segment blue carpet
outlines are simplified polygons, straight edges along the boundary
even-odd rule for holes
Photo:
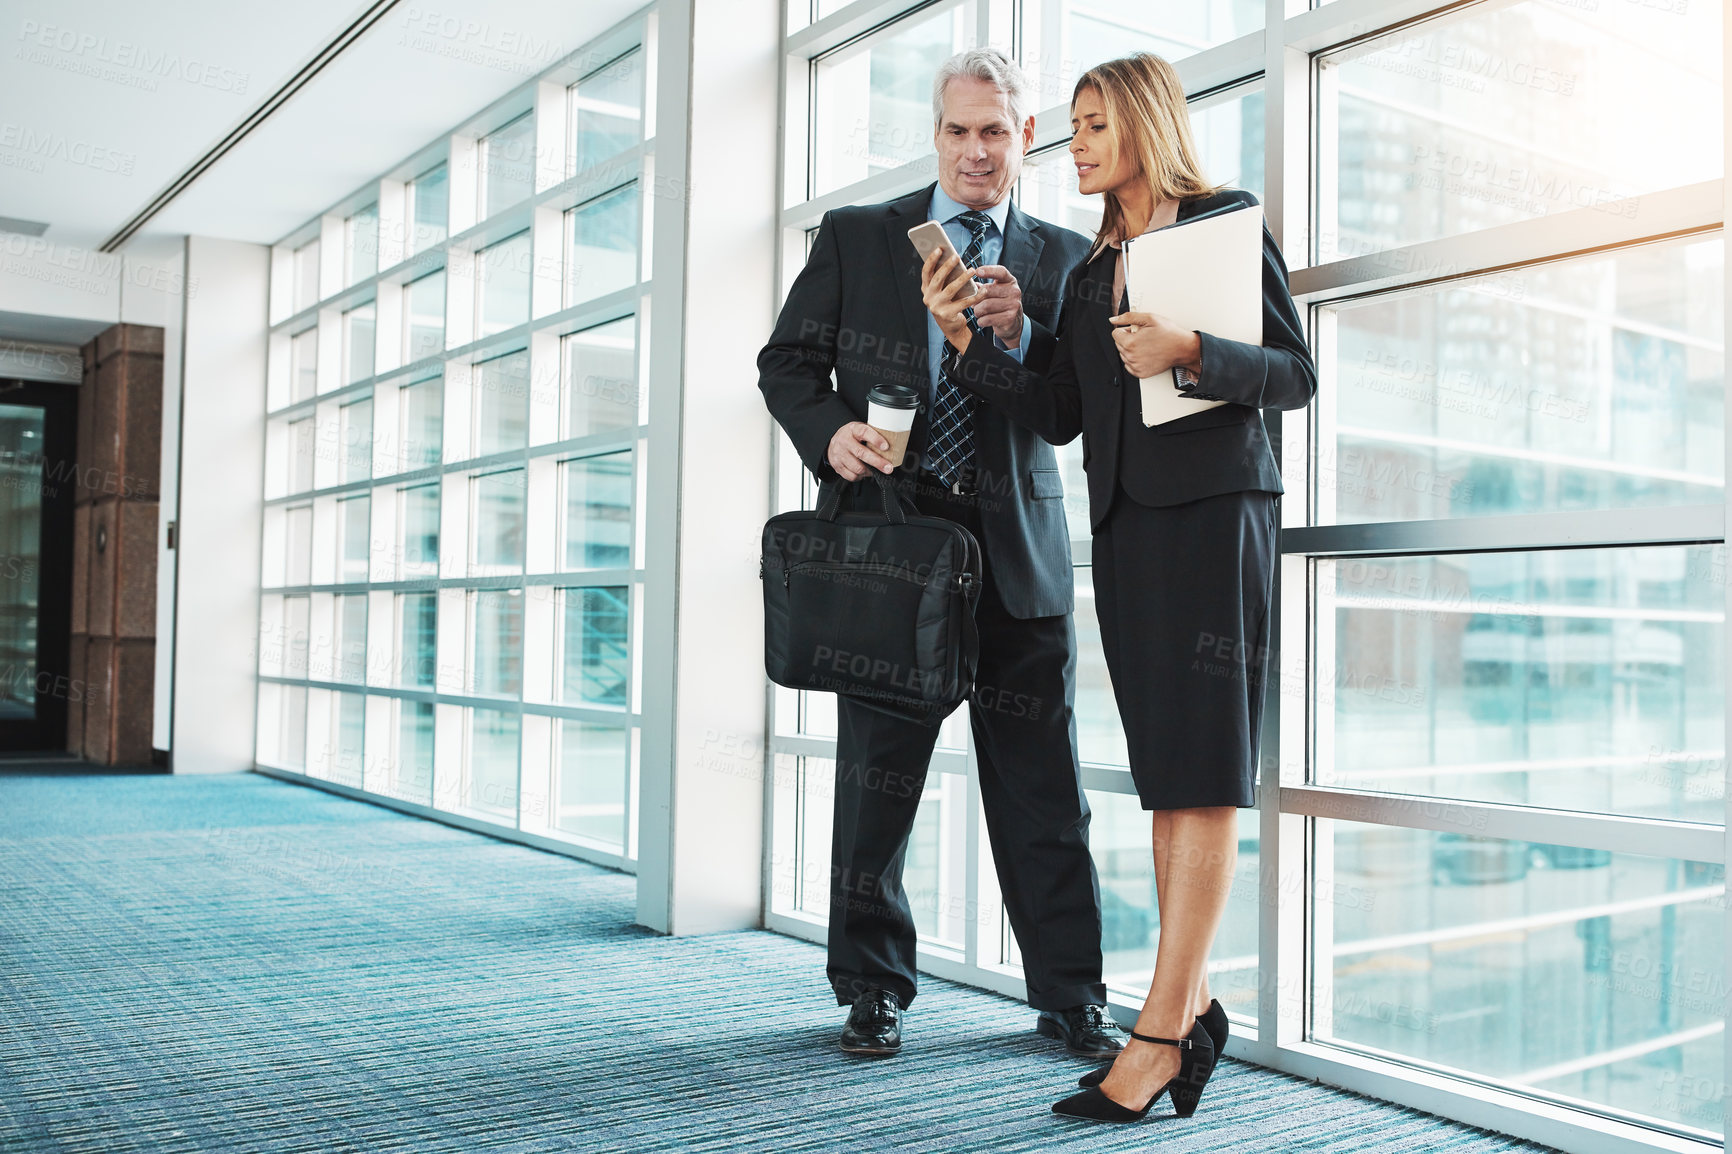
[[[834,1048],[839,1022],[816,946],[761,931],[676,940],[633,928],[633,878],[258,775],[192,778],[0,771],[0,1148],[9,1151],[678,1151],[745,1150],[1110,1151],[1161,1148],[1189,1151],[1534,1151],[1540,1148],[1243,1064],[1225,1063],[1196,1118],[1107,1127],[1058,1119],[1047,1108],[1086,1067],[1032,1032],[1033,1013],[1009,999],[928,978],[908,1018],[908,1051],[892,1061],[852,1060]]]

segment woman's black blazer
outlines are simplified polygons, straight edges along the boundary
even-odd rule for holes
[[[1119,311],[1111,300],[1117,251],[1109,248],[1072,270],[1067,279],[1053,356],[1044,374],[1025,368],[986,340],[971,340],[967,351],[950,365],[951,378],[1052,444],[1065,444],[1082,433],[1093,529],[1099,529],[1119,487],[1144,506],[1174,505],[1224,493],[1253,490],[1283,493],[1280,474],[1259,409],[1302,409],[1316,393],[1316,375],[1297,308],[1289,292],[1286,266],[1265,224],[1263,254],[1263,344],[1259,346],[1200,333],[1202,370],[1193,397],[1229,403],[1152,428],[1142,425],[1138,382],[1124,370],[1107,319]],[[1178,221],[1233,205],[1258,205],[1252,193],[1231,189],[1180,204]],[[1207,277],[1208,269],[1173,269],[1168,275],[1186,278]]]

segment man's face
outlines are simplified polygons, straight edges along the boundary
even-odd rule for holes
[[[991,83],[970,77],[953,79],[945,90],[942,115],[936,129],[934,145],[939,159],[939,183],[944,192],[956,202],[972,209],[987,210],[1006,200],[1021,171],[1023,156],[1032,144],[1035,126],[1032,116],[1020,125],[1015,122],[1008,97]]]

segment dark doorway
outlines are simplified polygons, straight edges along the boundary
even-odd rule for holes
[[[0,379],[0,751],[47,751],[67,748],[68,699],[80,690],[72,681],[69,664],[76,467],[75,462],[77,387]]]

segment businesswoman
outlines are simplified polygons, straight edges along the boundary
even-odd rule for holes
[[[1123,296],[1122,240],[1214,211],[1257,206],[1251,193],[1209,185],[1197,160],[1182,85],[1166,60],[1140,54],[1100,65],[1080,78],[1072,96],[1072,151],[1081,193],[1103,196],[1103,223],[1088,259],[1068,276],[1054,351],[1046,367],[1021,365],[974,332],[964,309],[982,298],[966,277],[952,282],[957,258],[929,260],[923,270],[923,297],[946,339],[949,369],[967,391],[1057,445],[1082,435],[1090,502],[1093,578],[1103,646],[1129,747],[1130,768],[1143,808],[1152,812],[1152,845],[1161,931],[1154,976],[1130,1041],[1111,1067],[1083,1078],[1086,1090],[1053,1105],[1060,1115],[1134,1122],[1166,1091],[1180,1116],[1192,1114],[1227,1034],[1226,1016],[1207,988],[1206,963],[1233,878],[1237,847],[1236,808],[1253,804],[1281,480],[1259,410],[1302,408],[1315,394],[1315,375],[1281,255],[1265,227],[1262,258],[1263,340],[1258,346],[1185,329],[1164,317],[1130,312]],[[1190,397],[1227,403],[1149,428],[1142,421],[1139,381],[1170,368]],[[1207,278],[1208,267],[1160,269],[1169,278]]]

